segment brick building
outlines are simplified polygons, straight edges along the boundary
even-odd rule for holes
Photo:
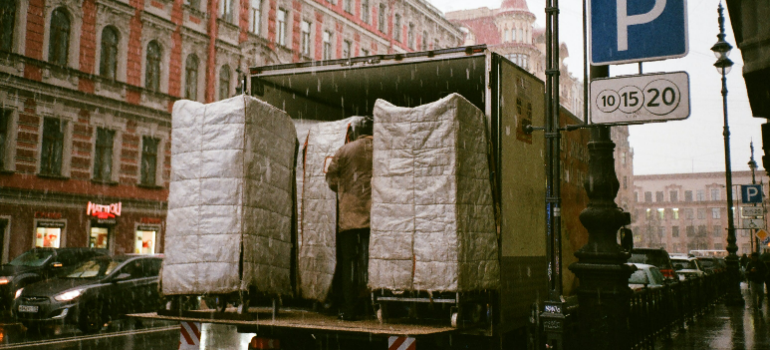
[[[710,172],[706,173],[695,173],[652,175],[636,175],[635,180],[634,196],[636,203],[636,221],[632,226],[636,247],[658,247],[666,249],[671,253],[686,253],[695,249],[709,249],[722,250],[726,249],[727,226],[727,216],[725,178],[724,172]],[[744,205],[740,204],[740,190],[734,187],[733,194],[735,212],[734,221],[739,255],[749,253],[752,245],[750,241],[751,231],[743,228],[741,209]],[[733,171],[733,186],[752,183],[751,171]],[[769,177],[760,169],[755,172],[756,183],[768,184]],[[767,207],[768,187],[764,186],[764,201],[763,208]],[[768,221],[764,219],[766,227]]]
[[[0,0],[0,261],[5,262],[35,246],[73,247],[84,246],[104,247],[117,254],[163,252],[162,246],[170,169],[170,108],[178,97],[210,102],[235,95],[241,75],[249,66],[458,46],[463,34],[443,17],[441,13],[423,0],[313,0],[299,1],[277,0]]]

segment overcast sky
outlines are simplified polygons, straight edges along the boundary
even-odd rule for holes
[[[644,73],[686,71],[690,75],[691,114],[688,120],[654,124],[630,126],[630,143],[634,150],[634,174],[655,174],[693,172],[724,171],[723,115],[722,111],[721,78],[712,64],[717,60],[709,48],[717,41],[718,28],[717,17],[718,0],[688,0],[688,16],[689,54],[684,58],[644,64]],[[750,157],[749,142],[754,139],[755,159],[761,169],[762,143],[760,126],[765,119],[752,117],[742,74],[742,58],[738,49],[734,48],[730,57],[736,63],[727,78],[728,88],[728,112],[731,137],[732,170],[748,170],[748,162]],[[560,1],[560,40],[567,43],[571,56],[566,61],[572,74],[582,79],[582,0]],[[428,0],[444,12],[481,7],[498,8],[503,0]],[[545,0],[528,0],[529,9],[537,16],[537,26],[543,27],[545,23]],[[638,66],[634,64],[610,67],[611,76],[638,73]],[[725,9],[727,41],[736,46],[729,18]]]

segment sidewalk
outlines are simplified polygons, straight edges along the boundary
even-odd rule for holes
[[[717,305],[713,311],[709,312],[706,316],[699,318],[684,330],[673,332],[671,340],[659,340],[656,349],[697,349],[764,350],[770,350],[770,306],[766,298],[762,310],[756,310],[752,303],[747,285],[742,283],[741,288],[746,304],[743,308],[737,307],[727,307],[723,304]]]

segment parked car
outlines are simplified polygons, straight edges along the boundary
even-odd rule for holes
[[[672,264],[669,254],[666,250],[657,248],[634,248],[631,253],[632,254],[628,262],[633,263],[649,264],[657,267],[659,270],[667,279],[675,281],[680,280]]]
[[[107,251],[103,249],[87,248],[35,248],[20,255],[8,263],[0,266],[0,310],[10,311],[16,291],[30,284],[68,272],[81,263],[97,256],[107,255]]]
[[[13,309],[18,320],[28,327],[50,324],[70,323],[75,325],[86,333],[99,331],[107,320],[116,318],[127,313],[154,311],[159,307],[158,278],[162,260],[162,256],[144,255],[123,255],[115,257],[101,256],[83,263],[65,275],[29,285],[17,292]]]
[[[670,259],[676,271],[679,276],[680,280],[684,280],[688,278],[692,278],[703,277],[705,273],[702,268],[698,259],[694,257],[675,257]]]
[[[717,258],[711,257],[697,257],[704,271],[708,274],[712,274],[719,273],[724,271],[722,267]]]
[[[657,267],[649,264],[634,263],[633,265],[637,267],[637,269],[629,278],[629,287],[633,290],[638,290],[646,288],[661,288],[667,283],[666,278]]]

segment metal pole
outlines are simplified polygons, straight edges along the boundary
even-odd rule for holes
[[[725,156],[725,171],[727,194],[727,203],[728,225],[727,247],[728,255],[725,260],[726,260],[728,271],[728,277],[730,281],[727,296],[725,303],[728,305],[744,305],[744,301],[740,291],[739,264],[739,259],[736,254],[737,250],[734,222],[734,217],[732,187],[732,178],[731,165],[728,115],[727,104],[727,90],[725,69],[722,69],[722,91],[724,124],[723,129]],[[720,4],[719,13],[720,33],[724,33],[722,9]]]
[[[754,159],[754,152],[753,141],[750,141],[750,147],[751,155],[750,160],[748,164],[751,171],[752,179],[752,184],[756,184],[755,171],[757,165]],[[759,242],[755,235],[756,235],[756,229],[752,229],[750,235],[750,252],[759,251]],[[756,207],[756,203],[752,206]],[[757,241],[755,245],[755,240]],[[756,246],[756,251],[755,249]]]
[[[560,110],[559,91],[560,62],[559,57],[559,43],[558,0],[546,0],[546,113],[545,120],[546,160],[546,243],[548,260],[547,269],[549,294],[541,317],[546,337],[546,349],[564,349],[564,326],[566,318],[563,312],[564,308],[562,292],[561,227],[561,196],[560,187],[561,183],[559,114]]]

